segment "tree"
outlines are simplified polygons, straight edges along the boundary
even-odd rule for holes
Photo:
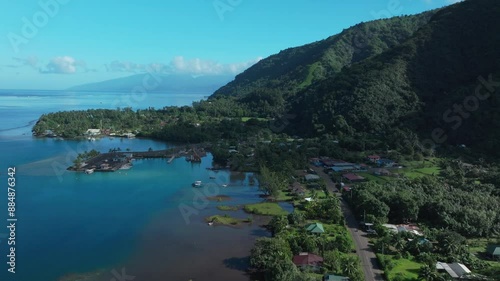
[[[424,265],[419,269],[418,280],[425,281],[445,281],[446,279],[435,270],[435,267],[432,267],[428,265]]]
[[[268,195],[275,198],[279,195],[279,192],[285,188],[287,184],[287,180],[282,177],[278,173],[270,171],[269,168],[264,165],[260,167],[260,180],[259,189],[263,191]]]
[[[338,250],[334,250],[332,251],[328,251],[324,253],[323,257],[324,259],[323,266],[330,271],[335,272],[340,272],[341,270],[342,263],[341,262],[341,255],[339,251]]]
[[[288,225],[288,221],[287,216],[274,216],[271,220],[267,226],[268,228],[271,232],[273,236],[275,236],[281,232],[285,230]]]
[[[264,273],[279,272],[283,267],[287,266],[283,264],[290,261],[292,257],[292,253],[288,244],[286,241],[279,238],[258,238],[254,246],[251,251],[250,260],[250,265],[256,270]]]
[[[350,280],[355,281],[359,281],[363,280],[363,274],[360,270],[359,266],[358,266],[360,262],[358,256],[353,256],[345,255],[341,257],[341,268],[342,274],[350,278]]]
[[[344,253],[349,253],[351,250],[352,245],[351,244],[351,240],[345,235],[340,234],[336,236],[334,241],[338,250]]]
[[[81,158],[82,157],[78,157],[72,162],[74,163],[74,167],[77,169],[80,169],[82,166],[83,162]]]
[[[295,209],[292,213],[288,214],[287,219],[288,217],[288,223],[292,225],[296,224],[300,224],[304,222],[305,220],[305,218],[304,213],[299,211]]]

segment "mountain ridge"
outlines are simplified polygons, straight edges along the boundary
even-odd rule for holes
[[[202,92],[211,93],[226,83],[232,80],[235,77],[231,75],[207,75],[195,77],[191,75],[175,74],[143,73],[145,74],[137,74],[125,77],[113,79],[92,83],[74,86],[66,89],[72,91],[100,91],[123,92],[132,91],[134,88],[143,86],[150,92],[174,91],[189,92]]]
[[[495,151],[495,139],[500,138],[500,111],[498,99],[494,94],[480,104],[480,108],[460,115],[455,108],[472,96],[479,83],[478,77],[500,81],[500,39],[497,35],[500,30],[500,2],[491,0],[469,0],[426,13],[371,22],[355,26],[329,38],[337,39],[362,27],[372,30],[375,25],[384,26],[381,33],[373,33],[371,37],[357,35],[368,40],[363,50],[371,50],[357,61],[338,62],[338,72],[333,66],[330,72],[320,78],[314,77],[307,86],[300,83],[308,82],[300,71],[311,65],[324,63],[322,59],[303,62],[304,56],[317,42],[283,51],[261,61],[238,76],[234,80],[214,93],[214,99],[224,96],[232,97],[244,106],[255,109],[255,115],[277,117],[289,114],[297,117],[290,121],[293,125],[286,128],[287,133],[305,136],[322,136],[326,134],[338,139],[343,139],[359,149],[389,147],[414,153],[421,139],[433,139],[433,134],[438,131],[447,141],[434,141],[435,145],[446,144],[463,144],[490,152]],[[401,26],[406,26],[406,36],[393,45],[382,48],[382,42],[399,34]],[[265,71],[266,64],[278,68],[277,74],[270,79]],[[279,66],[279,61],[287,61],[293,68]],[[335,58],[349,58],[351,54]]]

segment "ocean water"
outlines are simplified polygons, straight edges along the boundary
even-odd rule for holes
[[[203,220],[206,216],[222,213],[215,208],[220,204],[237,205],[259,201],[257,187],[248,185],[250,174],[233,174],[223,171],[218,172],[216,180],[210,180],[211,155],[206,156],[200,164],[192,164],[179,157],[169,165],[166,159],[138,160],[133,162],[133,168],[112,173],[96,173],[89,175],[65,171],[77,153],[92,149],[104,151],[117,147],[134,151],[152,149],[164,149],[172,146],[168,143],[141,139],[103,138],[94,142],[51,139],[38,139],[31,136],[31,127],[40,115],[51,111],[96,108],[114,108],[114,101],[121,99],[125,93],[77,93],[53,91],[16,91],[0,90],[0,187],[0,280],[35,281],[78,280],[69,276],[87,276],[88,280],[120,280],[120,275],[135,276],[134,280],[249,280],[244,271],[251,246],[257,237],[268,235],[260,226],[267,219],[255,217],[252,224],[233,228],[208,226]],[[7,257],[9,250],[7,243],[7,171],[9,167],[16,167],[16,274],[8,273]],[[134,108],[160,107],[170,105],[186,105],[203,98],[204,94],[189,95],[161,94],[155,93],[136,103]],[[190,187],[193,180],[214,181],[213,187],[197,189]],[[211,195],[228,195],[232,199],[227,202],[211,202],[204,198]],[[233,214],[243,218],[250,216],[240,211]],[[224,183],[229,184],[226,188],[220,186]]]

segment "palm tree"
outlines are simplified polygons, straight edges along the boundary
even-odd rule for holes
[[[446,281],[447,279],[444,275],[440,274],[433,268],[428,265],[425,265],[420,268],[419,273],[418,280],[425,281]]]
[[[344,260],[342,266],[342,273],[347,276],[349,277],[354,275],[356,273],[357,267],[357,261],[355,257],[351,257],[347,256]]]
[[[427,281],[431,281],[431,280],[435,274],[434,273],[432,269],[427,265],[423,265],[419,270],[418,280]]]

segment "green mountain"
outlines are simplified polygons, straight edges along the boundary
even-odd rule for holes
[[[333,77],[345,67],[385,51],[398,45],[410,38],[418,29],[427,23],[435,11],[430,11],[417,15],[400,17],[363,23],[354,26],[326,39],[299,47],[286,49],[261,61],[237,76],[235,80],[229,83],[215,92],[214,96],[243,96],[254,93],[259,90],[269,88],[278,89],[286,96],[292,95],[312,84],[323,79]]]
[[[238,76],[235,80],[217,91],[214,98],[221,95],[234,96],[242,103],[256,108],[257,113],[271,115],[275,112],[292,114],[294,126],[288,126],[289,132],[305,135],[321,135],[328,134],[351,141],[356,148],[377,148],[381,146],[406,150],[411,153],[425,140],[425,145],[462,144],[480,148],[489,152],[496,151],[497,140],[500,135],[499,105],[497,96],[494,92],[500,84],[500,62],[500,2],[493,0],[469,0],[439,10],[418,15],[371,22],[355,26],[323,41],[287,50],[263,60]],[[354,42],[355,37],[368,38],[362,48],[357,47]]]

